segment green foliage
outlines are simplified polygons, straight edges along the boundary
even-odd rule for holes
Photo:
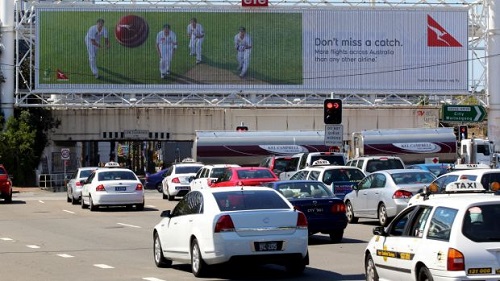
[[[4,125],[2,121],[2,131],[0,134],[0,161],[7,169],[9,174],[13,176],[14,185],[19,186],[35,185],[35,174],[34,172],[37,167],[44,148],[48,144],[47,131],[58,126],[60,122],[52,118],[51,112],[40,108],[29,109],[17,110],[13,117],[9,118]]]

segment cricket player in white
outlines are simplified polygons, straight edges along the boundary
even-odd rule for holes
[[[241,71],[239,75],[241,78],[245,77],[249,67],[251,50],[252,48],[252,42],[250,36],[246,32],[245,27],[240,27],[239,33],[235,35],[234,40],[235,47],[237,52],[238,71]]]
[[[157,51],[160,58],[160,64],[159,69],[161,74],[161,78],[165,78],[166,76],[170,74],[170,66],[173,55],[177,46],[176,34],[171,30],[169,24],[165,24],[162,31],[157,34],[156,43]]]
[[[197,19],[193,17],[190,21],[190,23],[187,27],[187,32],[188,36],[190,39],[189,45],[190,51],[190,55],[195,56],[196,56],[196,62],[197,64],[201,63],[202,59],[202,44],[204,39],[205,33],[203,28],[202,25],[197,23]]]
[[[99,77],[96,58],[98,50],[102,47],[101,42],[101,38],[104,38],[105,47],[108,48],[110,47],[110,43],[107,30],[104,26],[104,19],[98,19],[96,25],[90,27],[85,37],[85,41],[87,48],[89,58],[89,62],[91,70],[96,79],[100,78]]]

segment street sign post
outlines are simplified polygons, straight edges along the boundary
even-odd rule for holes
[[[337,146],[342,147],[343,145],[343,125],[339,124],[328,124],[326,125],[325,126],[325,145],[328,146]]]
[[[479,122],[483,121],[486,116],[486,110],[483,106],[479,105],[443,105],[442,112],[442,121],[455,122]]]

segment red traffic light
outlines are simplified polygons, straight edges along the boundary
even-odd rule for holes
[[[342,122],[342,100],[338,99],[326,99],[324,102],[323,113],[324,111],[324,123],[327,124],[341,124]]]

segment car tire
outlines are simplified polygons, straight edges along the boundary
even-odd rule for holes
[[[12,189],[10,192],[4,199],[6,203],[12,203]]]
[[[67,201],[68,203],[72,202],[72,199],[69,195],[69,193],[67,193]]]
[[[139,211],[143,211],[144,209],[145,204],[143,203],[139,204],[136,204],[136,210]]]
[[[168,196],[168,201],[174,201],[175,198],[176,197],[169,194],[168,194],[167,198]]]
[[[308,262],[309,257],[307,252],[305,257],[301,259],[288,262],[285,266],[285,268],[286,272],[290,275],[296,276],[301,275],[304,271]]]
[[[357,223],[359,218],[355,217],[353,207],[350,201],[348,201],[344,204],[346,204],[346,214],[348,221],[348,223]]]
[[[331,243],[340,243],[342,241],[344,232],[343,230],[339,230],[341,231],[336,231],[329,233]]]
[[[81,202],[81,207],[82,209],[86,209],[87,207],[87,206],[84,201],[83,197],[82,195]]]
[[[428,268],[424,266],[420,268],[418,275],[418,281],[433,281],[433,278]]]
[[[156,187],[157,191],[161,193],[163,188],[162,187],[162,183],[161,182],[157,184]]]
[[[172,267],[172,260],[166,259],[163,254],[161,246],[161,242],[158,233],[154,232],[154,238],[153,249],[155,265],[160,268]]]
[[[95,211],[97,210],[97,206],[94,204],[91,196],[89,196],[89,205],[90,211]]]
[[[376,269],[375,264],[371,255],[369,253],[366,257],[365,262],[365,280],[368,281],[378,281],[379,279],[379,277]]]
[[[71,197],[72,200],[71,201],[72,205],[77,205],[79,202],[79,200],[73,197]]]
[[[205,276],[208,269],[208,265],[203,261],[203,258],[198,244],[197,239],[193,239],[192,243],[191,244],[191,266],[192,272],[195,277],[201,277]]]
[[[379,203],[378,211],[377,209],[379,223],[380,225],[385,227],[389,223],[389,219],[387,215],[387,210],[385,204],[381,203],[380,205]]]

